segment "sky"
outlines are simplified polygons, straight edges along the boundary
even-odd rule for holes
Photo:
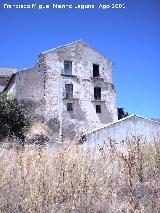
[[[0,0],[0,66],[24,68],[33,66],[38,61],[38,55],[43,51],[81,39],[85,41],[105,56],[113,61],[113,81],[116,87],[117,99],[117,106],[123,108],[130,114],[135,114],[150,118],[160,118],[160,15],[159,11],[160,5],[160,0],[86,0],[82,1],[72,0],[64,1],[66,0],[41,0],[37,1],[33,0],[18,0]],[[92,4],[97,5],[95,9],[33,9],[3,9],[4,4],[34,4],[34,3],[46,5],[59,4]],[[124,4],[126,8],[120,9],[98,9],[99,4],[107,5],[118,4]]]

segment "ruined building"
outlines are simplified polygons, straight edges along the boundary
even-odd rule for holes
[[[43,52],[39,55],[39,59],[36,65],[32,68],[17,71],[13,70],[1,87],[1,90],[6,91],[11,91],[14,93],[18,100],[24,101],[31,110],[34,117],[47,124],[52,130],[56,137],[60,135],[66,138],[72,139],[78,134],[93,130],[93,129],[102,127],[107,124],[117,120],[117,116],[116,97],[114,85],[112,81],[112,61],[108,59],[84,42],[81,40]],[[1,67],[0,71],[1,78],[4,73]]]
[[[13,77],[14,79],[15,73],[19,70],[16,68],[0,67],[0,92],[3,92],[5,88],[9,83],[9,81],[12,81]],[[12,79],[11,77],[12,75]]]

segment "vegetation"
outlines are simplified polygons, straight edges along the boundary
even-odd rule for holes
[[[0,93],[0,122],[1,126],[0,131],[0,137],[1,139],[7,137],[12,138],[10,137],[15,137],[23,139],[26,132],[30,126],[31,122],[31,120],[28,114],[26,113],[25,108],[22,104],[17,101],[14,97],[5,93]]]
[[[119,120],[125,117],[129,116],[129,113],[124,111],[124,108],[118,108],[118,120]]]
[[[111,140],[107,141],[110,145],[107,149],[105,146],[99,147],[97,151],[90,150],[84,145],[71,147],[49,155],[47,150],[39,148],[32,150],[15,150],[7,153],[3,152],[0,157],[0,187],[1,191],[0,204],[0,212],[11,213],[20,213],[24,212],[31,213],[41,213],[45,212],[50,213],[54,212],[59,213],[63,212],[106,213],[118,213],[122,212],[131,213],[158,213],[160,204],[159,201],[159,190],[160,184],[159,180],[160,164],[160,141],[150,144],[140,138],[133,138],[133,141],[125,141],[123,149],[117,147],[116,143]]]

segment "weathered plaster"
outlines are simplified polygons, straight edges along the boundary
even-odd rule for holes
[[[62,47],[45,52],[40,55],[40,61],[45,68],[45,97],[46,103],[45,120],[49,122],[49,120],[54,118],[58,119],[62,128],[61,130],[63,135],[71,137],[77,133],[85,132],[92,129],[117,120],[117,113],[115,92],[112,86],[112,62],[100,54],[81,40],[70,45],[62,46]],[[65,84],[73,84],[73,100],[64,99],[65,91]],[[73,76],[66,76],[62,75],[64,72],[64,61],[68,61],[72,61],[72,72]],[[94,86],[100,86],[102,89],[102,102],[94,102]],[[93,74],[93,64],[99,64],[100,79],[92,78]],[[66,105],[68,102],[73,103],[73,112],[67,112]],[[101,104],[102,112],[101,114],[96,113],[95,108],[96,103]]]
[[[115,140],[118,145],[122,145],[123,143],[126,139],[132,139],[133,135],[135,137],[140,137],[145,140],[149,142],[154,142],[160,138],[160,122],[144,118],[140,116],[135,115],[131,115],[127,117],[118,121],[107,125],[102,128],[96,129],[90,132],[89,132],[80,139],[85,139],[85,141],[84,142],[90,146],[96,147],[105,145],[109,145],[109,139],[111,139]]]

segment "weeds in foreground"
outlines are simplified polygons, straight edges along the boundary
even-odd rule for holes
[[[160,188],[159,178],[160,166],[160,144],[157,142],[150,144],[143,142],[137,138],[133,138],[132,142],[127,140],[123,149],[117,148],[114,141],[110,140],[111,148],[99,147],[99,150],[93,151],[83,145],[71,147],[70,149],[65,149],[53,154],[48,154],[48,151],[44,149],[30,150],[17,150],[11,153],[5,153],[0,156],[1,160],[0,169],[0,212],[11,213],[20,213],[24,212],[31,213],[41,213],[45,212],[49,213],[74,212],[86,213],[90,212],[103,213],[118,213],[123,212],[136,213],[140,212],[145,213],[158,213],[160,204]]]

